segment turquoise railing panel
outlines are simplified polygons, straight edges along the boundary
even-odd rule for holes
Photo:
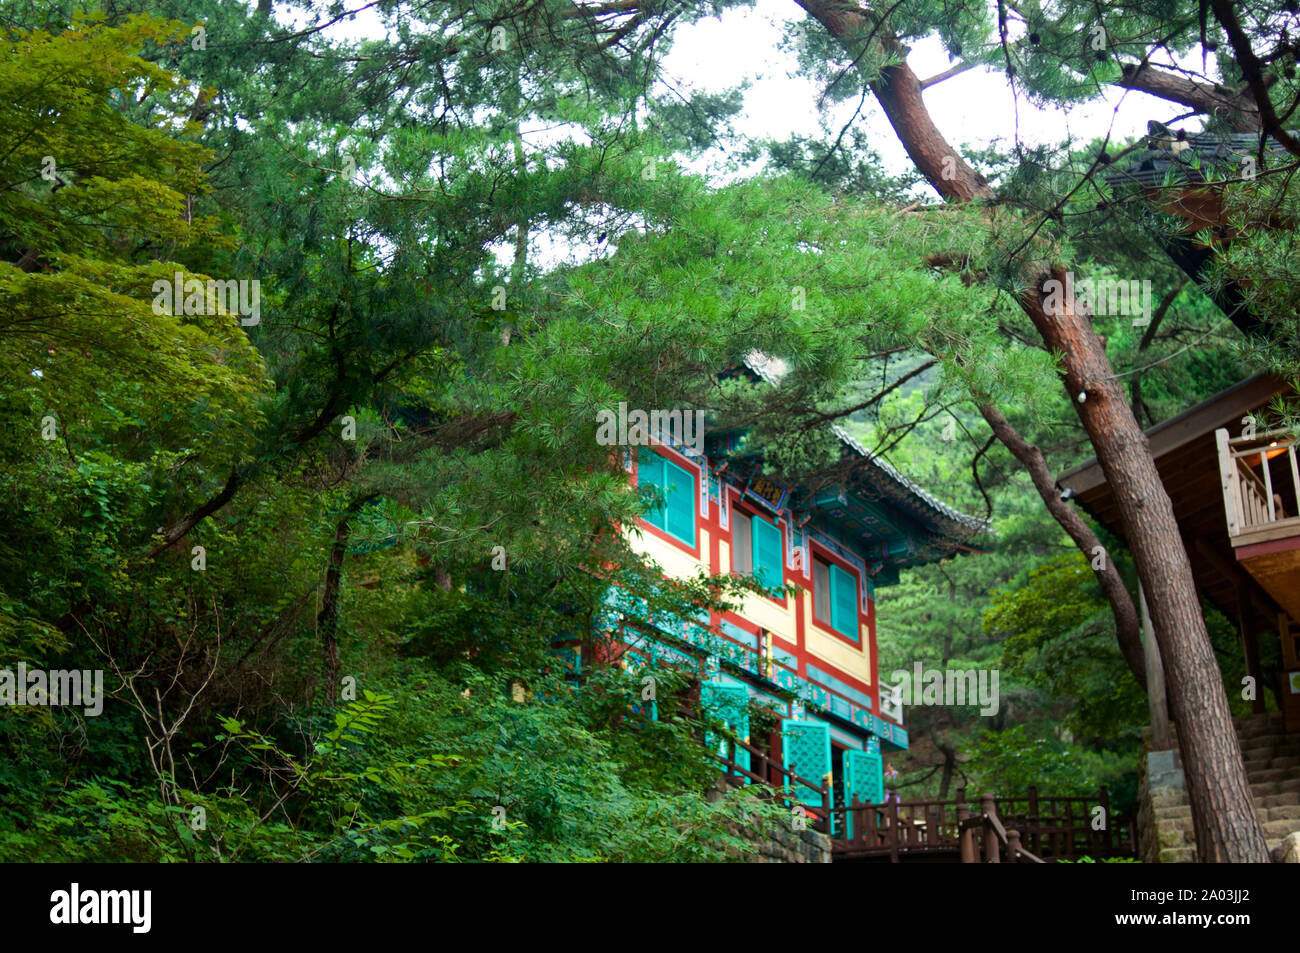
[[[749,696],[745,687],[728,685],[710,682],[701,685],[701,703],[706,713],[724,723],[729,731],[745,742],[749,743]],[[706,736],[706,744],[724,758],[727,752],[726,740],[709,732]],[[736,748],[735,761],[738,766],[746,770],[751,770],[750,755],[747,750]]]
[[[851,806],[855,797],[866,803],[881,804],[884,800],[882,756],[877,752],[848,750],[844,754],[844,806]],[[847,835],[851,840],[853,834],[852,819],[849,815],[846,827]]]
[[[804,720],[782,719],[783,755],[784,767],[807,781],[820,782],[832,771],[830,726],[824,723]],[[802,803],[815,806],[822,806],[821,791],[799,783],[792,792],[792,796]]]

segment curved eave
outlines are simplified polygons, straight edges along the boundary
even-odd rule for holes
[[[964,513],[938,499],[901,473],[884,459],[875,455],[838,425],[833,425],[832,430],[849,451],[867,464],[867,469],[873,471],[877,479],[871,479],[859,471],[858,478],[874,484],[874,489],[889,497],[890,502],[900,506],[933,535],[951,540],[955,548],[960,548],[973,537],[991,534],[991,525],[989,521]]]

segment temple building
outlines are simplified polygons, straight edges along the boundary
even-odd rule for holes
[[[615,588],[599,625],[624,647],[623,664],[694,666],[700,672],[702,704],[748,746],[735,748],[735,760],[759,772],[758,762],[779,766],[815,783],[829,784],[839,805],[855,797],[877,804],[883,799],[883,754],[909,746],[900,700],[879,678],[875,590],[898,582],[900,570],[975,550],[974,540],[989,533],[989,524],[940,502],[836,426],[841,465],[815,488],[784,484],[763,474],[743,432],[710,433],[701,452],[664,434],[653,434],[655,444],[624,453],[629,480],[663,503],[627,529],[630,544],[673,577],[695,577],[700,573],[752,575],[767,592],[748,593],[735,611],[695,618],[654,617],[651,625],[630,622],[645,615]],[[759,386],[780,384],[769,362],[752,355],[743,369]],[[766,733],[750,723],[752,702],[774,711]],[[822,804],[822,793],[809,787],[795,793],[808,804]]]

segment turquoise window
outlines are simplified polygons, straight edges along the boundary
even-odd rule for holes
[[[858,600],[856,580],[854,576],[832,563],[829,568],[830,601],[831,615],[830,622],[832,628],[856,641],[858,640]]]
[[[696,502],[696,489],[695,478],[689,471],[642,447],[638,467],[638,488],[656,488],[662,502],[643,516],[649,524],[694,547],[696,543],[695,522]]]
[[[779,590],[783,583],[782,539],[780,528],[759,517],[753,517],[752,522],[752,550],[753,572],[756,580],[768,590]]]
[[[813,573],[815,614],[818,620],[855,642],[859,641],[857,580],[855,576],[836,565],[819,558],[814,560]]]

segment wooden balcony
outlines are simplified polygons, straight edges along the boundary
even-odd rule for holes
[[[1247,437],[1229,438],[1226,428],[1215,432],[1228,535],[1237,560],[1288,615],[1279,618],[1279,637],[1282,653],[1282,683],[1279,697],[1289,731],[1300,731],[1300,648],[1289,620],[1300,619],[1300,476],[1295,435],[1280,430]]]
[[[1300,468],[1297,463],[1296,437],[1276,431],[1248,437],[1230,438],[1226,429],[1217,429],[1216,438],[1229,538],[1238,561],[1293,618],[1300,618]]]

